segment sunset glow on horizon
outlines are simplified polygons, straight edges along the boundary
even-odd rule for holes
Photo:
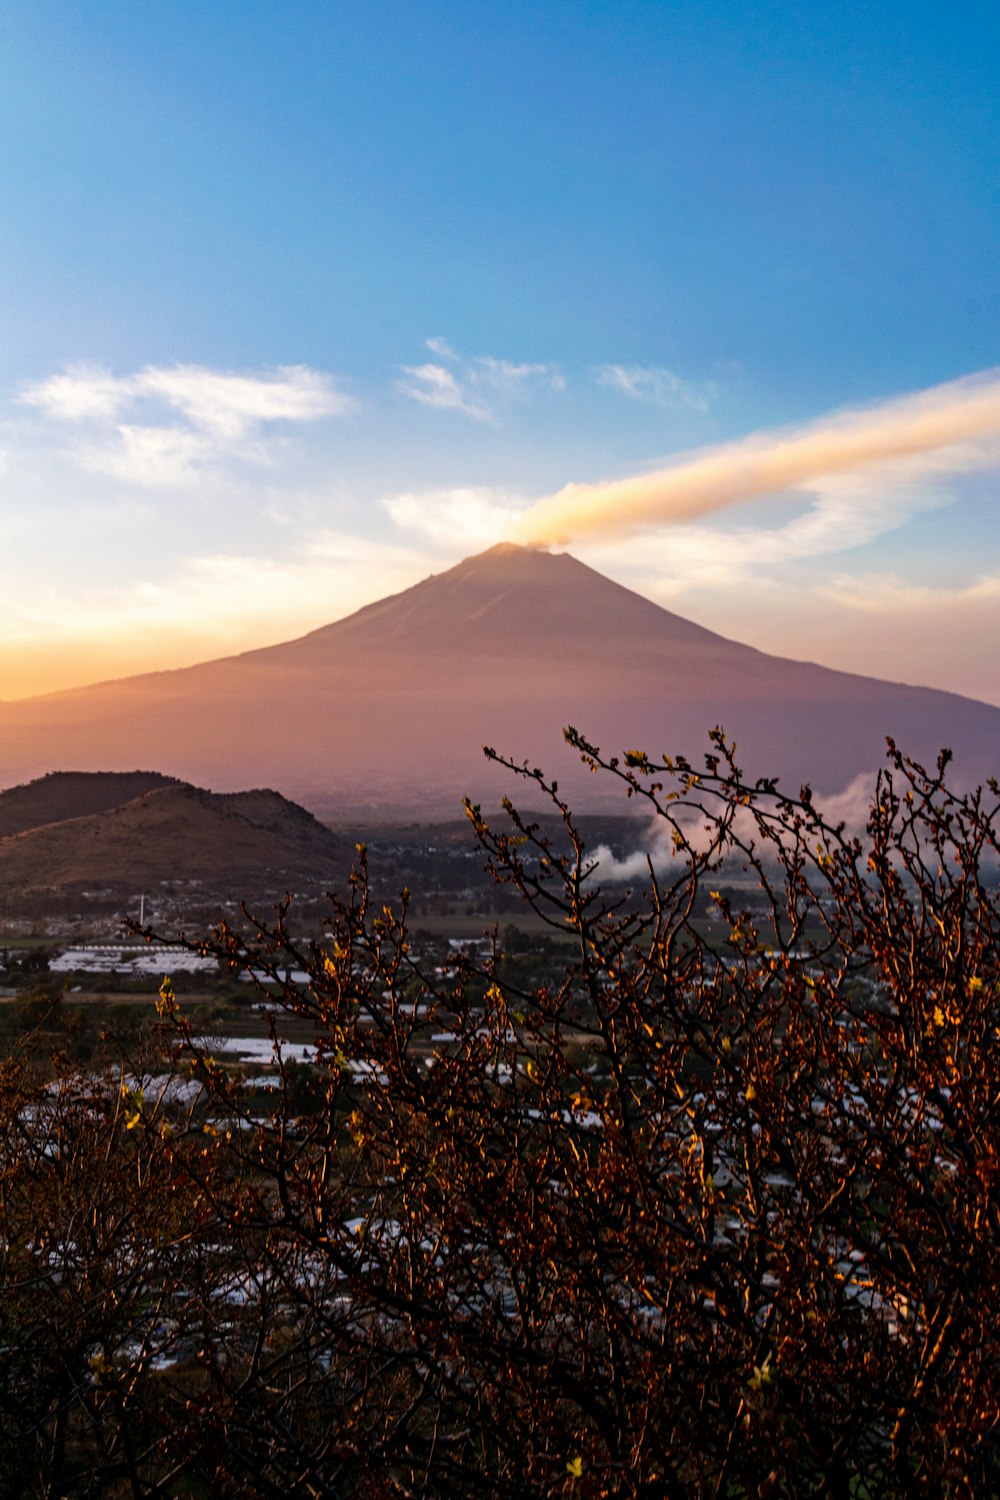
[[[187,0],[140,14],[120,0],[73,11],[47,1],[11,7],[4,52],[6,117],[3,390],[0,396],[0,700],[217,658],[307,633],[503,540],[552,544],[685,617],[768,651],[1000,702],[1000,525],[1000,301],[995,288],[998,21],[984,11],[963,23],[902,4],[834,15],[817,6],[516,5],[493,17],[445,0],[382,15],[356,0],[275,18],[225,1],[207,13]]]

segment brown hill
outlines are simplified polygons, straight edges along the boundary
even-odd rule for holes
[[[108,772],[104,773],[59,771],[49,773],[27,784],[12,787],[0,793],[0,838],[70,818],[77,818],[110,810],[153,790],[176,784],[175,779],[156,772]]]
[[[19,890],[85,885],[135,888],[168,880],[197,880],[241,890],[269,887],[279,891],[293,881],[330,879],[344,866],[343,842],[303,809],[270,790],[220,796],[183,783],[169,783],[108,810],[67,818],[0,837],[0,885]]]
[[[154,763],[172,774],[222,788],[268,782],[319,809],[454,810],[461,793],[490,798],[502,783],[481,760],[483,742],[549,768],[577,799],[602,790],[562,745],[561,727],[572,722],[608,751],[639,745],[654,751],[701,753],[708,727],[721,723],[738,742],[745,769],[835,791],[882,764],[887,733],[917,757],[932,758],[944,743],[956,748],[959,773],[977,780],[1000,769],[1000,710],[956,695],[889,683],[764,654],[690,623],[611,581],[570,557],[505,544],[295,641],[178,671],[151,674],[0,706],[0,785],[65,761],[94,769]]]

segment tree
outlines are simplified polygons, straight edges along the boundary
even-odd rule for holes
[[[1000,1057],[996,886],[998,786],[962,795],[948,786],[946,757],[929,773],[891,747],[862,831],[829,821],[811,792],[744,780],[718,731],[702,768],[636,751],[612,760],[569,730],[584,759],[647,809],[670,858],[650,861],[641,892],[603,883],[567,806],[541,772],[495,757],[559,815],[555,836],[508,803],[501,827],[467,809],[490,869],[559,938],[560,968],[530,977],[500,949],[434,973],[408,937],[407,902],[374,904],[363,849],[346,896],[332,899],[327,937],[300,939],[287,903],[247,935],[224,926],[202,943],[268,993],[276,1055],[290,1021],[316,1038],[313,1088],[284,1062],[269,1106],[197,1036],[165,985],[161,1000],[179,1075],[202,1087],[201,1105],[164,1123],[143,1106],[110,1154],[143,1141],[200,1216],[200,1253],[173,1260],[173,1295],[191,1295],[204,1329],[195,1361],[160,1391],[159,1444],[143,1495],[176,1463],[198,1475],[214,1442],[217,1488],[236,1494],[548,1496],[974,1496],[999,1489],[1000,1335],[994,1308],[1000,1270]]]
[[[0,1319],[0,1494],[13,1496],[152,1495],[185,1473],[210,1473],[196,1415],[205,1390],[204,1351],[220,1338],[220,1297],[233,1275],[238,1246],[219,1240],[226,1231],[214,1212],[212,1187],[225,1175],[228,1194],[235,1190],[218,1144],[191,1121],[192,1091],[147,1050],[141,1059],[104,1045],[87,1073],[44,1061],[36,1050],[23,1047],[0,1068]]]

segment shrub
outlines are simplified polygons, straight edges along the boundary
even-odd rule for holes
[[[467,808],[492,874],[561,938],[535,982],[495,944],[485,957],[457,956],[446,974],[430,972],[408,939],[406,893],[396,906],[372,903],[363,849],[347,897],[331,899],[328,938],[299,939],[286,904],[248,940],[223,926],[206,944],[233,968],[269,977],[275,1049],[290,1018],[313,1029],[317,1072],[304,1109],[301,1072],[286,1065],[267,1108],[209,1054],[165,988],[160,1009],[207,1104],[157,1134],[158,1159],[218,1254],[177,1260],[173,1290],[196,1303],[205,1329],[182,1412],[175,1401],[160,1431],[160,1463],[203,1474],[211,1433],[217,1489],[235,1494],[732,1497],[979,1495],[997,1490],[1000,1341],[994,1306],[1000,1275],[997,895],[987,876],[997,852],[997,786],[964,795],[948,787],[946,755],[930,773],[891,749],[862,830],[829,821],[807,787],[789,796],[771,781],[746,782],[718,732],[703,767],[635,752],[610,761],[570,730],[581,755],[649,809],[653,853],[640,892],[603,882],[556,787],[537,771],[502,761],[559,814],[558,837],[508,805],[502,829]],[[136,1130],[151,1139],[157,1122],[140,1110]]]

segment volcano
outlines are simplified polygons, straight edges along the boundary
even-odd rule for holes
[[[454,813],[463,794],[486,801],[500,790],[521,791],[482,755],[483,743],[548,770],[579,806],[621,805],[614,788],[591,776],[563,742],[562,728],[571,723],[609,755],[630,747],[700,758],[711,726],[723,726],[745,771],[832,793],[884,764],[887,734],[916,759],[932,762],[942,745],[954,748],[958,778],[976,782],[1000,770],[1000,709],[949,693],[877,680],[764,654],[683,619],[597,573],[571,556],[503,544],[300,639],[183,669],[142,675],[0,705],[0,785],[6,786],[53,769],[124,771],[141,766],[218,790],[270,785],[325,815]]]

